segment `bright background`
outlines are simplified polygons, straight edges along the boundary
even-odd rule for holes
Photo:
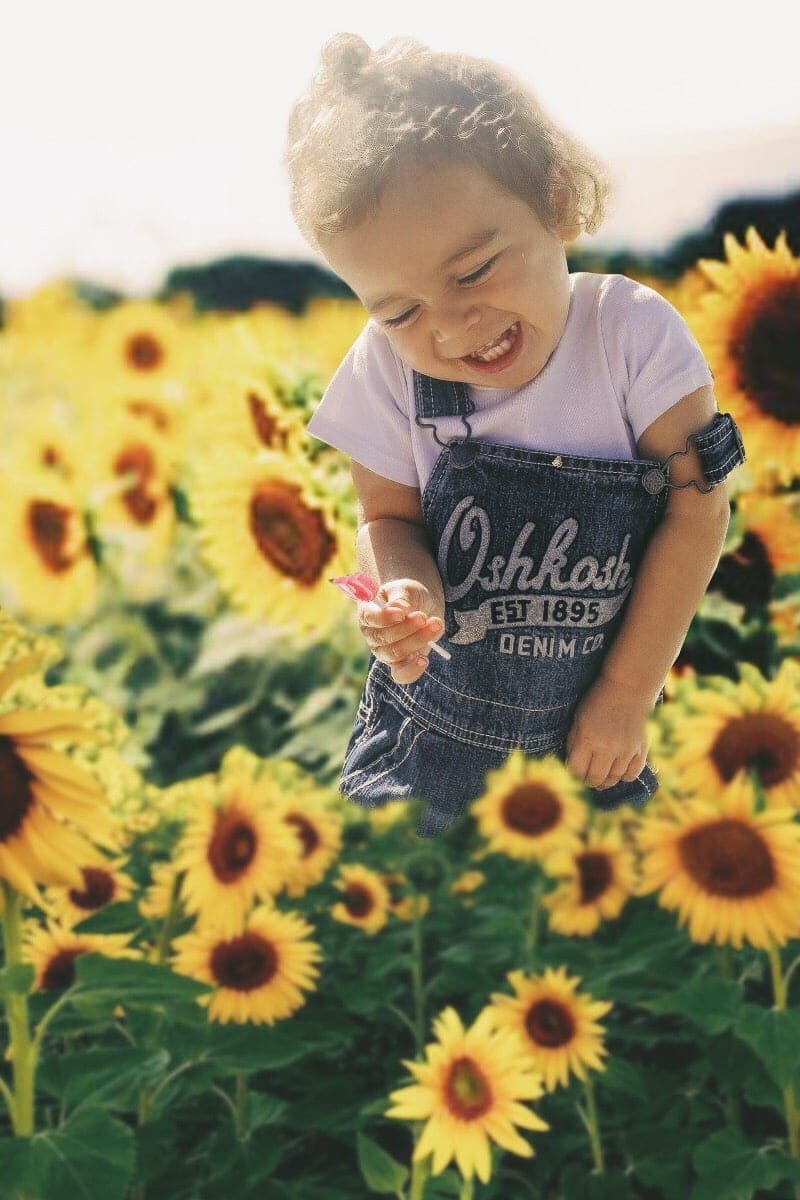
[[[0,152],[7,167],[0,191],[0,296],[20,296],[63,272],[135,294],[155,290],[168,269],[236,252],[317,260],[293,226],[280,158],[289,108],[313,71],[325,38],[344,30],[360,33],[375,48],[393,34],[414,35],[434,47],[496,58],[526,78],[551,114],[605,159],[617,184],[615,205],[600,233],[579,243],[587,248],[657,251],[673,238],[703,224],[720,202],[740,195],[779,196],[800,185],[800,90],[796,81],[800,15],[786,18],[791,7],[768,0],[735,17],[727,5],[681,1],[655,7],[638,3],[573,4],[567,12],[533,12],[530,4],[469,8],[406,0],[400,8],[339,0],[332,6],[280,5],[233,0],[207,8],[186,2],[121,4],[78,0],[68,5],[29,2],[5,13],[0,81]]]

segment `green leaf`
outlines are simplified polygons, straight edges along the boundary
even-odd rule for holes
[[[769,1195],[773,1195],[775,1186],[784,1179],[800,1180],[800,1162],[781,1154],[765,1154],[762,1149],[746,1141],[738,1131],[727,1128],[716,1132],[698,1146],[693,1155],[693,1161],[699,1177],[690,1195],[690,1200],[748,1200],[757,1191],[762,1189]]]
[[[735,1026],[736,1035],[750,1045],[766,1067],[777,1084],[782,1088],[790,1082],[800,1057],[800,1009],[782,1010],[766,1009],[756,1005],[744,1004]]]
[[[135,1157],[133,1132],[97,1106],[87,1107],[81,1109],[61,1127],[45,1131],[30,1138],[11,1138],[0,1141],[0,1176],[3,1188],[2,1196],[10,1200],[32,1197],[40,1200],[93,1200],[125,1200],[133,1174]]]
[[[570,1164],[563,1172],[559,1181],[561,1194],[564,1200],[627,1200],[631,1195],[629,1180],[620,1170],[607,1170],[601,1174],[590,1173],[587,1167],[577,1164]]]
[[[715,976],[690,980],[680,988],[653,999],[641,1002],[642,1006],[657,1014],[673,1013],[682,1015],[690,1020],[709,1036],[719,1033],[734,1024],[741,1010],[741,988],[732,981]]]
[[[402,1195],[402,1190],[409,1175],[408,1167],[398,1163],[375,1142],[359,1131],[357,1137],[357,1149],[359,1165],[364,1179],[370,1189],[376,1192],[398,1196]]]
[[[78,955],[74,963],[78,993],[90,993],[93,1001],[104,997],[115,1004],[152,1003],[162,1001],[172,1004],[179,1001],[190,1002],[211,989],[208,985],[177,973],[167,966],[139,960],[106,957],[93,951]]]
[[[112,1108],[130,1111],[136,1107],[139,1087],[147,1083],[151,1084],[165,1073],[170,1060],[169,1051],[162,1049],[152,1052],[143,1048],[123,1046],[112,1049],[97,1049],[83,1050],[67,1055],[50,1056],[40,1063],[37,1075],[37,1085],[41,1090],[57,1096],[69,1111],[91,1098]]]

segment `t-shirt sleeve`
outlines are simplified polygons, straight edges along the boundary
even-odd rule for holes
[[[606,294],[601,310],[602,333],[613,382],[636,441],[653,421],[683,397],[714,379],[700,346],[680,312],[657,291],[625,276],[619,276]]]
[[[401,365],[384,332],[370,319],[333,375],[313,415],[304,427],[311,435],[346,453],[369,469],[395,482],[419,488],[419,477],[412,450],[410,422]]]

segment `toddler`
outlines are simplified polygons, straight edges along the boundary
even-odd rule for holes
[[[433,51],[412,38],[393,38],[375,53],[357,34],[338,34],[323,46],[321,67],[291,113],[285,155],[293,215],[302,233],[357,295],[371,316],[336,372],[306,429],[349,455],[359,504],[358,569],[377,577],[386,608],[360,601],[358,622],[372,654],[338,789],[362,807],[415,796],[425,801],[415,832],[425,839],[448,829],[515,747],[532,757],[554,754],[584,783],[597,807],[642,806],[659,786],[647,756],[646,723],[718,561],[731,513],[723,480],[745,454],[733,418],[717,412],[709,367],[681,314],[654,290],[619,274],[568,271],[564,245],[599,228],[610,189],[598,159],[554,122],[520,79],[491,61]],[[441,638],[451,657],[429,654],[429,643]]]

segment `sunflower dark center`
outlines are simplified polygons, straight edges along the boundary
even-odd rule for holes
[[[613,875],[608,855],[599,851],[587,851],[577,855],[577,865],[579,874],[580,892],[580,903],[590,903],[606,892],[612,880]]]
[[[67,949],[59,949],[48,961],[42,977],[42,989],[51,990],[71,986],[75,979],[75,959],[79,954],[87,952],[85,947],[75,947]]]
[[[797,402],[798,389],[800,385],[800,278],[771,279],[762,287],[746,291],[731,331],[728,353],[735,367],[737,386],[751,397],[761,411],[788,426],[797,426],[800,421]]]
[[[140,332],[131,335],[127,340],[126,347],[126,353],[127,361],[134,369],[148,371],[155,369],[163,359],[164,355],[163,350],[159,342],[150,332]]]
[[[490,1090],[485,1076],[473,1059],[467,1056],[460,1056],[452,1062],[444,1089],[450,1110],[456,1118],[474,1119],[487,1110],[490,1102]]]
[[[237,812],[220,812],[217,816],[214,830],[208,850],[208,860],[217,878],[224,883],[232,883],[244,873],[254,858],[258,842],[257,834],[250,821]]]
[[[727,784],[741,768],[755,767],[763,787],[773,787],[791,779],[800,767],[800,740],[795,729],[776,712],[763,711],[750,713],[730,720],[718,734],[711,749],[711,757],[720,776]]]
[[[302,846],[302,857],[307,859],[319,845],[319,836],[317,830],[312,823],[304,818],[302,814],[295,812],[286,813],[285,819],[286,823],[292,825],[298,833]]]
[[[310,585],[316,583],[335,549],[335,541],[325,528],[322,513],[308,507],[302,500],[300,488],[281,481],[261,482],[253,493],[250,504],[250,529],[260,551],[278,571],[302,583]]]
[[[373,907],[373,900],[372,893],[363,885],[350,883],[343,895],[343,902],[346,908],[353,916],[362,917],[369,913]]]
[[[555,827],[562,817],[562,808],[555,795],[548,787],[532,782],[524,782],[511,787],[503,798],[502,809],[504,819],[507,825],[514,829],[529,835],[540,835]]]
[[[249,991],[265,985],[272,977],[276,969],[277,959],[274,949],[268,941],[253,930],[232,939],[219,942],[213,949],[210,959],[210,969],[215,980],[220,986],[239,991]]]
[[[543,1046],[552,1047],[565,1045],[574,1038],[575,1028],[574,1021],[571,1015],[563,1005],[553,1000],[543,999],[533,1003],[526,1014],[525,1021],[526,1028],[533,1041]]]
[[[0,842],[3,842],[19,833],[34,802],[34,797],[30,785],[34,776],[16,751],[13,739],[5,735],[0,735]]]
[[[121,476],[131,471],[137,480],[122,493],[122,500],[134,520],[141,524],[149,524],[153,519],[158,507],[157,500],[148,493],[147,485],[155,474],[155,465],[152,453],[146,445],[138,443],[127,446],[116,458],[113,465],[114,474]]]
[[[282,436],[275,416],[270,413],[261,397],[255,391],[250,390],[247,395],[247,401],[251,419],[258,440],[267,447],[286,449],[286,437]]]
[[[85,887],[81,890],[71,888],[68,894],[73,903],[79,907],[89,910],[95,910],[107,904],[111,899],[114,893],[114,882],[112,874],[103,868],[81,867]]]
[[[35,500],[30,502],[27,508],[27,516],[29,532],[37,552],[48,568],[56,573],[60,573],[70,569],[78,556],[67,553],[66,546],[68,539],[70,522],[73,518],[72,509],[50,500]]]
[[[775,866],[770,852],[755,828],[737,819],[727,818],[708,822],[686,833],[679,841],[679,852],[686,870],[706,894],[737,898],[758,896],[772,888],[776,881]]]

